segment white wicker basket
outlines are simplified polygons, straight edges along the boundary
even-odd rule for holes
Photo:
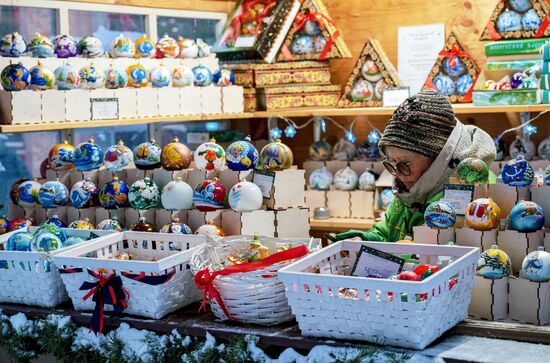
[[[76,245],[48,252],[21,251],[6,251],[6,245],[10,237],[15,233],[24,232],[34,233],[39,227],[27,227],[0,236],[0,302],[14,303],[46,307],[54,307],[69,299],[57,268],[52,263],[52,256],[77,247]],[[76,236],[88,239],[91,233],[101,236],[114,233],[110,231],[93,231],[85,230],[63,229],[68,236]]]
[[[417,349],[422,349],[466,317],[473,287],[479,253],[477,248],[450,246],[344,241],[337,243],[281,269],[279,273],[280,280],[284,282],[288,299],[303,335],[330,338],[360,340]],[[356,259],[357,253],[363,244],[396,255],[413,253],[419,256],[421,264],[439,264],[443,268],[435,274],[420,282],[404,281],[347,276]],[[452,277],[457,277],[455,286],[449,285]],[[425,300],[416,301],[418,295],[424,295]]]
[[[238,273],[225,276],[218,275],[213,281],[213,285],[220,294],[222,300],[232,320],[247,323],[251,323],[263,325],[275,325],[292,319],[293,317],[284,292],[284,285],[279,281],[277,271],[290,262],[286,261],[272,265],[268,267],[250,272]],[[217,239],[198,249],[194,254],[191,261],[191,266],[194,274],[203,269],[208,268],[211,272],[221,270],[225,267],[219,263],[225,260],[235,250],[248,248],[254,236],[234,236]],[[305,245],[312,251],[320,249],[321,243],[320,239],[306,238],[294,238],[284,239],[268,237],[259,237],[261,243],[269,249],[270,254],[276,253],[278,247],[289,246],[294,247]],[[209,301],[211,309],[219,320],[228,320],[220,305],[213,299]]]
[[[167,314],[191,303],[198,301],[202,296],[196,287],[188,264],[194,250],[199,246],[207,242],[207,237],[201,236],[137,232],[125,232],[100,238],[91,243],[54,256],[54,261],[58,267],[66,269],[61,275],[70,297],[76,310],[94,310],[95,304],[91,298],[84,300],[84,296],[90,291],[80,290],[83,282],[97,282],[97,279],[88,273],[88,269],[95,271],[99,269],[107,270],[109,274],[121,276],[123,287],[129,294],[128,306],[124,312],[130,314],[159,319]],[[130,278],[127,274],[166,277],[166,281],[156,285]],[[136,259],[130,260],[107,259],[120,253],[128,253],[134,255]],[[112,306],[106,305],[104,310],[112,310]]]

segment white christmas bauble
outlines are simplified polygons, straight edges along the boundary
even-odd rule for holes
[[[532,140],[518,137],[510,144],[509,151],[510,156],[514,159],[519,155],[524,155],[525,160],[531,161],[535,155],[536,151],[536,146]]]
[[[309,178],[309,182],[312,189],[317,190],[328,190],[333,181],[333,176],[331,172],[325,167],[313,171]]]
[[[232,187],[229,194],[229,201],[230,207],[234,210],[238,212],[246,212],[255,210],[260,209],[263,203],[263,197],[262,193],[260,189],[256,184],[246,181],[242,181]]]
[[[194,161],[197,168],[204,171],[219,170],[225,165],[225,151],[220,145],[216,144],[215,139],[211,139],[210,141],[202,144],[195,150],[194,157]]]
[[[359,189],[365,191],[374,191],[375,189],[375,176],[371,172],[367,170],[367,171],[363,172],[359,178]]]
[[[539,247],[537,251],[534,251],[530,253],[524,258],[521,269],[520,276],[531,281],[540,282],[545,282],[550,280],[550,253],[545,251],[543,247]]]
[[[348,191],[355,190],[357,186],[358,182],[358,175],[349,167],[340,170],[336,172],[333,179],[335,187],[339,190]]]
[[[162,191],[161,198],[162,205],[164,209],[173,211],[187,209],[192,209],[193,203],[193,190],[190,185],[183,181],[179,176],[176,180],[172,181],[165,185]]]
[[[540,143],[538,147],[538,156],[546,160],[550,160],[550,136],[549,136]]]

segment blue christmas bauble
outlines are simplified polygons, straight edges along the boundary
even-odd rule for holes
[[[245,140],[233,142],[233,143],[229,145],[225,152],[226,162],[229,169],[236,171],[241,171],[255,169],[259,159],[259,152],[251,142],[250,137],[246,137]]]
[[[330,187],[333,181],[333,176],[331,172],[325,167],[313,171],[309,178],[309,183],[311,188],[315,190],[326,190],[330,189]]]
[[[154,67],[150,72],[149,77],[153,87],[157,87],[159,88],[166,87],[170,86],[172,79],[171,75],[169,70],[161,64],[157,67]]]
[[[315,21],[310,19],[308,20],[307,20],[303,28],[303,32],[306,34],[311,35],[316,35],[320,33],[320,29],[318,23]]]
[[[61,240],[54,234],[47,232],[34,236],[31,241],[31,250],[39,252],[48,252],[56,250],[62,248],[63,244]]]
[[[123,231],[123,228],[121,224],[116,216],[113,216],[112,218],[104,220],[99,223],[96,228],[97,230],[110,231],[114,231],[119,232]]]
[[[128,197],[129,189],[126,183],[122,181],[115,177],[113,180],[105,184],[101,189],[99,193],[99,201],[102,207],[106,209],[115,209],[127,207],[129,205],[128,201]]]
[[[135,57],[138,58],[153,58],[156,50],[154,42],[144,34],[144,35],[136,40],[135,45]]]
[[[78,171],[88,171],[100,168],[103,162],[104,157],[104,153],[101,147],[95,143],[95,141],[92,137],[88,142],[80,143],[75,149],[73,163]]]
[[[348,191],[355,190],[357,186],[359,177],[349,166],[337,171],[334,176],[333,181],[336,188],[338,190]]]
[[[29,70],[31,78],[30,83],[30,89],[37,90],[42,90],[51,89],[55,84],[55,76],[53,72],[49,69],[43,66],[39,60],[38,65],[33,67]]]
[[[48,181],[42,185],[39,191],[38,197],[39,201],[43,208],[49,209],[50,208],[55,208],[66,205],[69,198],[68,188],[63,184],[58,179],[54,181]]]
[[[59,228],[66,228],[66,225],[60,220],[58,215],[53,215],[53,216],[42,223],[41,226],[44,225],[53,225]]]
[[[446,74],[452,77],[458,77],[462,75],[466,72],[466,69],[460,58],[456,56],[452,56],[444,59],[443,66],[444,70]],[[454,64],[455,65],[451,65],[451,59],[453,60]]]
[[[54,46],[54,51],[58,58],[65,58],[74,57],[78,55],[78,45],[76,41],[72,37],[68,35],[59,35],[54,38],[53,44]]]
[[[437,75],[433,82],[435,87],[439,93],[444,94],[442,95],[449,96],[455,94],[456,88],[455,84],[452,78],[441,73]]]
[[[19,185],[17,197],[17,204],[25,208],[30,208],[36,206],[39,202],[38,198],[40,187],[41,189],[41,184],[34,180],[30,180],[23,182]]]
[[[54,49],[52,41],[48,37],[44,36],[39,33],[35,33],[34,37],[30,39],[28,46],[28,50],[32,52],[33,57],[40,58],[52,57],[54,53]]]
[[[473,80],[470,74],[465,74],[458,79],[456,83],[456,90],[459,95],[463,96],[467,94],[470,89],[471,89],[473,84]]]
[[[522,30],[522,16],[518,13],[514,11],[504,11],[498,16],[496,26],[498,31],[501,32],[517,31]]]
[[[111,56],[114,58],[120,57],[124,58],[133,58],[135,54],[135,45],[133,41],[127,37],[122,34],[118,35],[113,42],[111,53]]]
[[[535,9],[530,9],[523,15],[522,20],[522,25],[524,30],[538,30],[541,24],[541,19],[540,19],[538,14]]]
[[[550,186],[550,165],[545,169],[544,176],[544,183],[546,186]]]
[[[116,89],[125,87],[128,83],[128,77],[126,73],[120,69],[111,65],[105,70],[104,75],[105,83],[105,87],[109,89]]]
[[[309,35],[298,35],[294,37],[290,46],[290,49],[292,53],[300,55],[304,55],[313,53],[314,47],[314,42],[313,38]]]
[[[6,251],[31,251],[31,241],[33,237],[30,233],[24,232],[17,232],[9,237],[6,246]]]
[[[27,51],[27,43],[25,39],[17,32],[5,35],[2,39],[0,51],[2,56],[9,57],[19,57],[24,55]]]
[[[363,172],[359,178],[359,189],[365,191],[374,191],[375,189],[375,183],[376,179],[375,175],[368,170],[367,170]]]
[[[529,233],[537,231],[543,228],[544,225],[545,217],[542,207],[535,203],[530,201],[520,201],[511,210],[509,218],[511,229],[524,233]]]
[[[513,10],[520,12],[524,12],[531,8],[532,7],[531,0],[508,0],[509,4]]]
[[[69,90],[79,88],[81,83],[80,75],[77,71],[73,69],[71,65],[67,63],[58,67],[54,70],[55,80],[59,90]]]
[[[387,210],[393,201],[394,197],[394,194],[392,188],[383,189],[379,196],[379,207],[382,209]]]
[[[74,207],[78,209],[91,207],[97,204],[98,195],[99,191],[96,185],[88,178],[74,184],[70,192],[70,197],[71,203]]]
[[[512,159],[505,164],[502,170],[501,176],[504,183],[511,186],[516,187],[523,187],[531,185],[534,179],[534,171],[531,165],[526,161],[522,155],[518,155],[516,159]]]
[[[134,150],[134,162],[137,168],[143,170],[149,170],[161,167],[161,155],[162,151],[160,147],[155,144],[155,140],[151,140],[151,142],[145,142],[137,146]]]
[[[1,83],[5,91],[19,91],[25,89],[29,84],[31,80],[30,72],[21,64],[11,64],[5,67],[2,71],[0,75]]]
[[[39,227],[34,233],[35,237],[42,234],[47,233],[55,235],[61,242],[64,242],[67,238],[67,236],[64,229],[61,228],[52,224],[43,224],[39,226]]]
[[[456,221],[456,211],[452,204],[442,201],[437,201],[430,204],[426,209],[424,214],[424,218],[426,226],[437,229],[444,229],[448,228],[453,227]]]
[[[192,231],[189,226],[188,226],[184,223],[179,222],[179,221],[176,217],[172,222],[165,225],[159,230],[159,233],[168,233],[186,235],[192,234]]]
[[[212,84],[213,78],[212,72],[207,68],[203,66],[197,66],[192,69],[194,76],[194,85],[199,87],[208,86]]]
[[[321,53],[324,51],[327,44],[327,40],[321,35],[314,37],[314,49],[315,53]]]
[[[511,272],[512,267],[510,258],[505,252],[501,250],[495,244],[491,248],[483,252],[480,257],[477,264],[477,274],[485,278],[490,279],[500,279],[509,276]]]
[[[125,146],[121,139],[118,144],[110,146],[105,153],[103,163],[105,167],[108,171],[118,171],[126,167],[133,162],[133,153],[131,149]]]
[[[530,252],[524,259],[522,265],[520,273],[520,277],[536,282],[545,282],[550,280],[550,253],[546,252],[542,246],[540,246],[537,251]]]
[[[81,86],[86,89],[96,89],[104,87],[104,73],[92,64],[88,64],[80,69],[79,74],[81,81]]]
[[[160,205],[160,191],[158,187],[149,177],[146,177],[142,180],[138,180],[132,184],[129,190],[128,195],[128,199],[130,204],[134,209],[141,210],[146,210],[150,209],[155,208]]]
[[[367,140],[363,142],[362,142],[357,149],[357,155],[360,160],[369,161],[374,161],[379,159],[380,155],[380,151],[377,143],[372,143]]]
[[[223,68],[219,68],[214,74],[213,77],[213,81],[215,85],[220,86],[227,86],[234,85],[235,83],[235,76],[234,72],[230,69],[222,67]]]
[[[68,237],[63,244],[63,247],[68,247],[81,243],[85,241],[82,237],[74,236],[70,236],[72,237]]]
[[[311,160],[318,161],[324,161],[329,160],[332,154],[332,145],[324,139],[315,142],[310,146],[309,151],[309,155]]]

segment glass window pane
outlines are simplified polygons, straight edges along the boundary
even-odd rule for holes
[[[37,32],[49,37],[56,35],[57,31],[57,23],[56,10],[53,9],[17,6],[6,6],[2,5],[0,8],[0,36],[16,31],[23,35],[28,41]]]
[[[188,137],[190,133],[208,133],[210,137],[215,137],[217,141],[222,144],[228,143],[237,139],[242,139],[245,135],[241,133],[235,134],[237,132],[230,131],[231,126],[230,121],[210,121],[206,122],[189,122],[174,124],[161,124],[161,145],[165,145],[171,142],[175,135],[183,143],[193,150],[201,144],[199,143],[192,142],[193,140]]]
[[[133,150],[139,144],[148,140],[148,129],[147,125],[129,125],[127,126],[105,127],[82,129],[75,129],[74,134],[75,146],[80,143],[88,141],[88,140],[93,137],[96,143],[102,147],[104,151],[110,146],[116,144],[119,140],[123,141],[125,145]]]
[[[189,18],[169,17],[159,16],[157,19],[157,25],[158,35],[162,37],[165,33],[176,39],[180,36],[193,39],[201,38],[207,43],[213,45],[216,40],[216,27],[219,21],[214,19],[201,19]]]

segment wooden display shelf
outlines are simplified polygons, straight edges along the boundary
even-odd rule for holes
[[[352,229],[365,230],[370,229],[375,222],[375,220],[371,219],[363,219],[341,218],[333,218],[321,220],[312,218],[310,218],[310,229],[314,231],[334,232],[338,232],[345,231]]]

